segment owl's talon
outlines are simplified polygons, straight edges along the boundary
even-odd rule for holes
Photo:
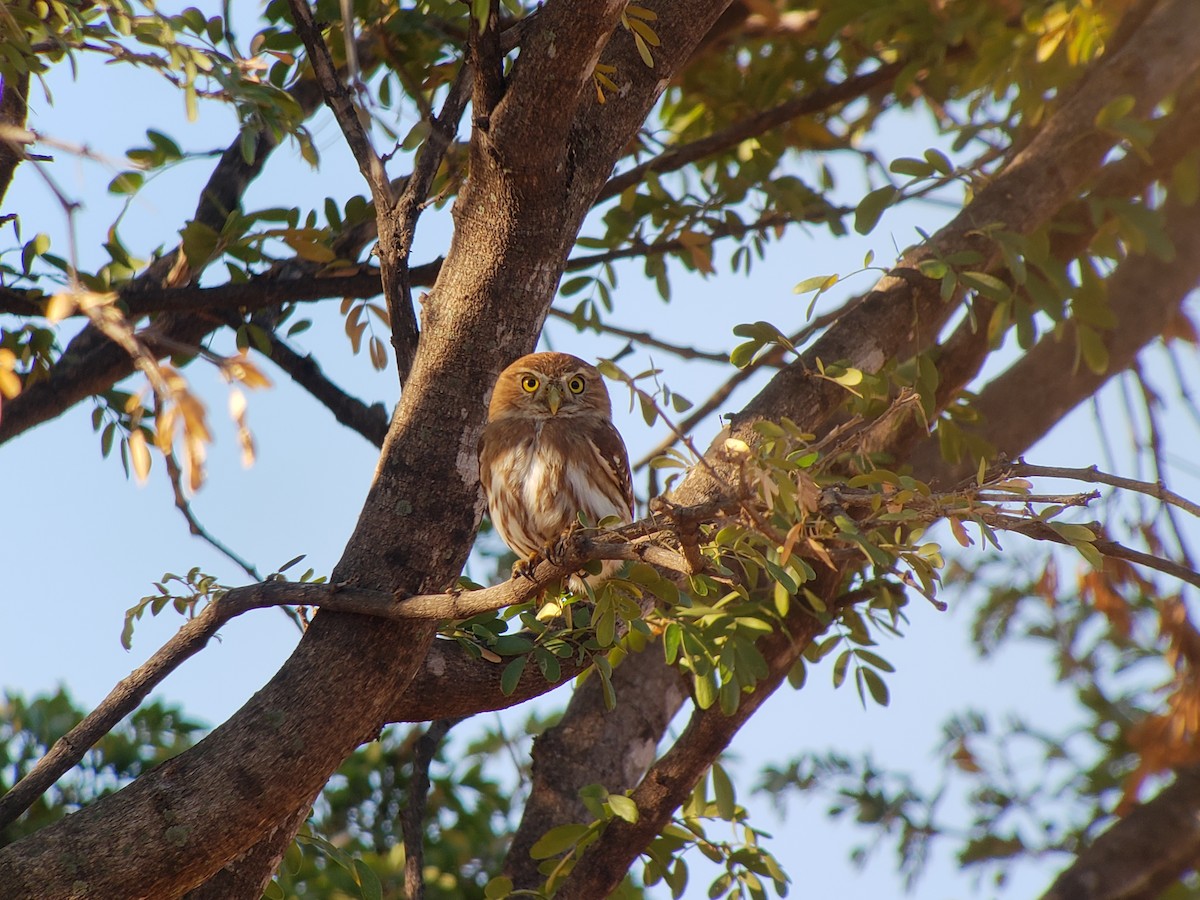
[[[517,560],[512,567],[512,578],[525,578],[530,580],[534,580],[534,573],[538,564],[544,557],[542,552],[536,551],[525,558]]]

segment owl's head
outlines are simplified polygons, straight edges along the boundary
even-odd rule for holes
[[[611,418],[611,402],[602,377],[595,367],[572,355],[555,352],[540,352],[521,357],[501,372],[496,384],[489,408],[489,421],[510,417],[533,418],[553,417],[564,418],[593,415]]]

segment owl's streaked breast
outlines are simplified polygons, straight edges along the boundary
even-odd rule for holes
[[[510,423],[506,452],[497,453],[490,461],[489,495],[491,503],[504,505],[504,515],[492,516],[505,542],[522,554],[531,554],[542,549],[575,522],[580,511],[593,523],[612,515],[629,522],[630,512],[619,489],[610,479],[596,482],[589,474],[612,466],[602,458],[595,445],[580,433],[577,425],[562,421],[528,424],[519,430]],[[581,460],[588,457],[587,466],[569,459]]]

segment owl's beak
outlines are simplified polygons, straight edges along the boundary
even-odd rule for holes
[[[558,387],[554,385],[548,385],[546,393],[546,401],[552,415],[556,415],[560,407],[563,397],[562,393]]]

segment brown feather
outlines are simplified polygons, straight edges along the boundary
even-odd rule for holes
[[[626,446],[611,421],[611,403],[602,378],[595,368],[577,357],[560,353],[533,353],[517,360],[499,375],[489,408],[489,419],[480,444],[480,474],[493,522],[508,546],[525,558],[543,550],[576,521],[580,512],[593,522],[612,515],[627,523],[633,516],[633,494]],[[561,403],[553,413],[551,396],[556,392]],[[605,565],[607,575],[618,567]]]

